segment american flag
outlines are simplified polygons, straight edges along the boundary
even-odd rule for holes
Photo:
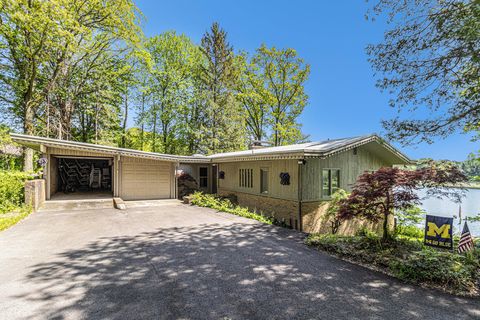
[[[463,229],[458,246],[458,252],[461,253],[469,251],[473,249],[474,245],[473,239],[471,235],[466,220]]]

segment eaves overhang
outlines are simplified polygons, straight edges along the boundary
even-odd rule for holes
[[[12,133],[10,135],[12,140],[17,143],[40,151],[45,147],[50,148],[59,148],[69,150],[85,151],[115,156],[116,155],[122,156],[158,160],[171,162],[194,163],[210,163],[210,159],[203,157],[196,157],[171,155],[152,152],[141,151],[129,149],[86,143],[62,140],[48,138]]]

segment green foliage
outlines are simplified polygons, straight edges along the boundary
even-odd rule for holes
[[[470,154],[467,159],[467,160],[460,162],[458,162],[459,167],[463,170],[468,177],[469,177],[470,181],[480,181],[480,160],[476,155],[472,154]]]
[[[21,159],[15,155],[8,154],[2,152],[5,148],[5,152],[9,146],[16,146],[11,139],[9,134],[10,130],[7,126],[0,124],[0,170],[14,170],[22,168],[20,162]]]
[[[132,0],[93,0],[85,1],[63,0],[40,1],[14,0],[0,0],[0,110],[15,130],[34,135],[159,152],[180,154],[213,153],[246,149],[247,130],[256,138],[267,138],[273,129],[276,143],[283,144],[303,139],[297,119],[307,101],[303,88],[309,69],[293,49],[278,50],[262,46],[248,62],[247,55],[236,55],[227,38],[227,34],[216,22],[203,36],[200,45],[196,45],[186,36],[170,31],[145,39],[139,25],[142,15]],[[33,152],[27,148],[25,159],[25,170],[33,171]],[[134,110],[137,128],[127,128]],[[279,100],[276,86],[286,94]]]
[[[424,236],[424,230],[413,225],[398,225],[395,230],[395,235],[401,237],[406,237],[414,239],[423,240]]]
[[[8,171],[0,170],[0,214],[3,214],[13,210],[15,210],[23,206],[24,200],[24,185],[25,181],[31,178],[29,174],[23,172],[10,170]]]
[[[445,289],[460,293],[470,293],[477,287],[478,270],[480,263],[478,257],[471,259],[466,258],[466,256],[452,253],[447,251],[443,252],[433,249],[425,247],[420,251],[407,255],[405,259],[392,259],[389,267],[391,272],[400,279],[415,283],[426,283],[435,285]]]
[[[327,209],[326,212],[326,218],[331,221],[332,234],[333,234],[337,233],[342,221],[341,219],[338,219],[337,215],[339,210],[341,201],[348,198],[349,197],[349,193],[348,193],[343,189],[339,189],[333,193]]]
[[[12,226],[14,225],[27,216],[32,212],[31,208],[27,207],[20,207],[15,210],[15,212],[11,212],[6,214],[0,214],[0,231],[7,229]]]
[[[397,219],[397,222],[399,226],[409,226],[418,225],[422,220],[426,212],[419,207],[417,206],[413,206],[408,208],[404,208],[400,210],[396,210],[395,215]]]
[[[474,294],[479,290],[477,280],[480,275],[480,256],[478,252],[468,255],[462,255],[448,251],[442,251],[426,247],[418,239],[400,238],[392,239],[387,242],[382,242],[376,234],[360,234],[353,237],[345,236],[313,234],[306,239],[306,244],[334,254],[347,259],[357,261],[363,264],[382,268],[391,274],[405,281],[420,284],[426,284],[432,287],[463,295]]]
[[[271,128],[271,140],[275,146],[301,142],[307,138],[301,134],[301,126],[297,121],[304,108],[308,101],[308,97],[304,90],[304,84],[307,80],[310,72],[310,66],[305,63],[303,59],[299,58],[296,51],[290,48],[280,50],[274,47],[268,48],[263,44],[256,52],[252,59],[252,63],[258,71],[260,78],[263,82],[260,86],[256,85],[255,88],[260,88],[257,94],[262,97],[264,105],[268,107],[269,113],[267,120]]]
[[[407,0],[403,1],[389,0],[375,0],[373,4],[373,15],[384,14],[389,23],[390,29],[384,32],[384,42],[367,47],[372,66],[379,75],[378,85],[381,89],[395,94],[390,104],[397,109],[400,116],[384,123],[384,127],[388,132],[388,137],[399,140],[406,144],[421,141],[432,142],[435,136],[445,137],[459,130],[479,132],[480,90],[479,76],[480,72],[479,46],[480,40],[480,6],[478,0]],[[416,115],[415,110],[423,110]]]
[[[185,139],[186,116],[190,111],[194,92],[192,88],[194,84],[194,70],[198,69],[198,65],[202,60],[198,49],[186,35],[178,35],[173,30],[148,39],[145,45],[149,56],[143,68],[146,72],[143,93],[147,99],[147,103],[141,103],[142,110],[138,119],[150,133],[150,141],[146,140],[152,151],[157,151],[165,153],[186,153],[180,140]]]
[[[120,128],[118,110],[121,91],[120,87],[122,75],[126,71],[119,62],[126,52],[137,46],[141,37],[141,31],[138,26],[139,13],[132,1],[98,0],[81,1],[65,0],[37,1],[17,0],[0,0],[0,54],[2,61],[0,72],[0,104],[12,119],[25,133],[87,141],[97,141],[118,138],[110,132]],[[26,168],[32,170],[32,156],[30,152],[25,160]]]
[[[213,195],[207,194],[200,192],[195,192],[191,197],[191,203],[198,206],[211,208],[216,210],[225,212],[239,216],[247,218],[252,219],[268,224],[272,224],[275,222],[274,219],[255,212],[252,212],[247,208],[232,204],[230,200],[217,197]]]
[[[200,66],[199,79],[200,90],[205,119],[203,123],[204,147],[205,153],[214,153],[240,150],[245,147],[246,134],[245,129],[244,117],[241,106],[235,98],[234,91],[239,75],[239,70],[238,59],[235,55],[232,47],[227,39],[227,33],[220,27],[218,23],[213,23],[209,31],[206,32],[202,38],[200,48],[204,58],[204,63]]]

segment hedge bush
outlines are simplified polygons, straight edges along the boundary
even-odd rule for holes
[[[268,224],[277,224],[274,218],[263,215],[255,212],[251,212],[248,208],[243,207],[233,204],[230,200],[208,194],[205,194],[201,192],[196,192],[191,195],[191,204],[203,207],[206,207],[243,217],[256,220]]]
[[[353,236],[323,235],[315,234],[309,236],[306,240],[306,244],[350,260],[357,261],[365,265],[379,267],[392,275],[407,282],[423,284],[456,294],[465,295],[478,295],[480,290],[478,281],[480,276],[480,252],[478,248],[472,253],[465,255],[444,250],[425,247],[420,239],[398,237],[388,242],[383,242],[376,236],[372,234]]]
[[[12,171],[0,170],[0,214],[3,214],[12,211],[18,210],[24,206],[24,185],[26,180],[30,179],[30,175],[26,173],[19,171]]]

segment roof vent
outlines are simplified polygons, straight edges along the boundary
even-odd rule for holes
[[[264,148],[273,146],[272,145],[272,143],[268,141],[253,140],[249,146],[250,151],[251,150]]]

